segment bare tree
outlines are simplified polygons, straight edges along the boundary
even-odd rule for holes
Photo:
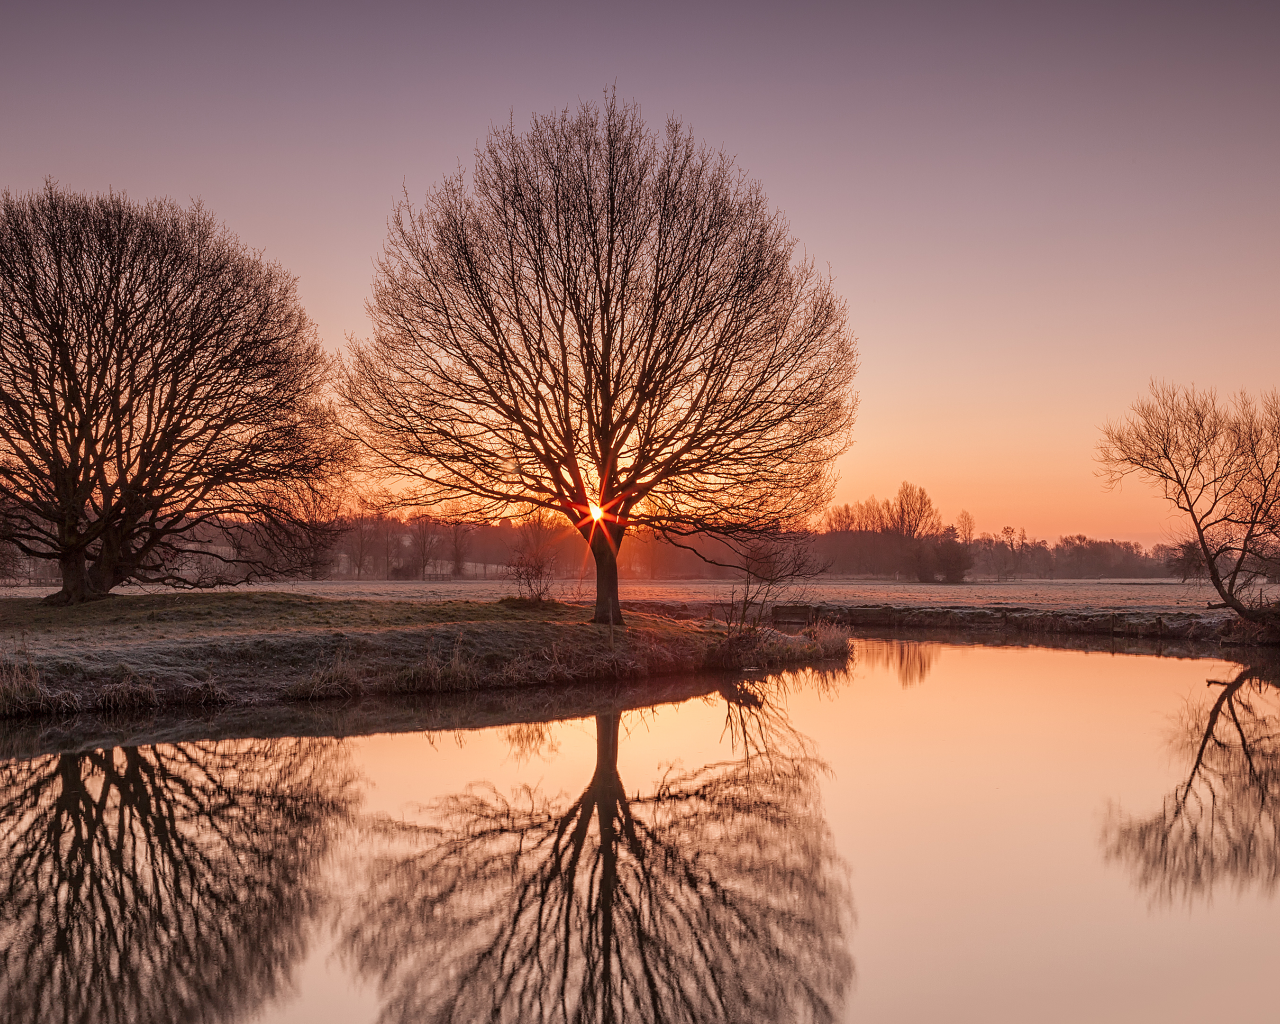
[[[941,517],[924,488],[903,481],[895,498],[886,503],[885,510],[888,530],[910,540],[914,540],[941,532]]]
[[[297,535],[297,561],[305,577],[312,580],[329,579],[335,566],[335,549],[344,530],[341,494],[335,489],[323,489],[307,487],[300,490],[293,499],[293,516],[303,527]]]
[[[533,600],[542,601],[549,597],[554,579],[556,564],[557,517],[543,509],[537,509],[519,525],[516,545],[506,570],[507,576],[515,582],[520,593]]]
[[[828,532],[859,532],[896,534],[910,540],[939,533],[941,529],[941,517],[924,488],[904,481],[893,499],[878,502],[874,495],[863,501],[828,508],[822,518],[822,529]]]
[[[784,601],[801,599],[804,586],[829,568],[830,562],[819,558],[813,550],[811,534],[796,533],[788,536],[760,538],[740,547],[736,579],[730,593],[727,621],[730,632],[742,632],[758,628],[769,605]]]
[[[830,507],[823,515],[823,529],[828,532],[859,532],[878,533],[888,530],[887,515],[888,502],[879,502],[873,494],[866,501]]]
[[[455,518],[447,523],[449,550],[452,575],[457,578],[463,577],[466,572],[467,558],[470,552],[471,536],[475,528],[474,524]]]
[[[1186,516],[1199,557],[1183,560],[1184,568],[1199,569],[1217,591],[1223,604],[1247,620],[1275,627],[1280,624],[1280,601],[1269,601],[1261,584],[1280,567],[1280,391],[1268,391],[1257,401],[1242,392],[1229,402],[1220,402],[1214,390],[1199,390],[1152,381],[1148,398],[1137,400],[1124,420],[1105,425],[1097,456],[1109,487],[1134,474],[1158,484],[1167,500]]]
[[[354,573],[356,580],[363,579],[367,571],[371,571],[377,541],[379,514],[370,500],[362,496],[357,496],[352,503],[350,512],[342,519],[342,543],[348,558],[348,573]]]
[[[53,603],[85,602],[131,579],[182,586],[238,582],[250,577],[304,570],[310,543],[302,544],[301,566],[291,557],[316,526],[295,510],[298,490],[318,487],[343,458],[345,444],[334,433],[322,399],[329,365],[296,295],[295,279],[244,246],[197,203],[185,211],[166,199],[139,205],[117,195],[74,195],[49,182],[41,193],[0,196],[0,505],[5,512],[4,535],[27,556],[58,561],[64,583]],[[184,576],[184,564],[195,557],[207,568]]]
[[[966,510],[961,510],[954,521],[958,540],[967,548],[973,543],[975,527],[975,518]]]
[[[426,579],[428,565],[439,559],[443,549],[443,526],[434,518],[424,513],[411,518],[408,524],[414,563],[418,570],[420,579]]]
[[[731,539],[780,533],[824,505],[831,489],[831,459],[846,447],[853,417],[856,356],[842,301],[810,260],[798,260],[787,223],[726,155],[700,147],[674,118],[662,138],[645,127],[638,108],[609,97],[603,106],[539,117],[524,135],[512,125],[494,130],[478,153],[470,189],[460,173],[431,192],[420,210],[405,202],[395,210],[369,308],[376,329],[371,343],[353,344],[342,390],[361,424],[359,435],[382,470],[419,485],[416,502],[466,498],[476,517],[496,519],[531,503],[567,517],[590,544],[597,572],[596,622],[620,622],[616,555],[627,529],[644,526],[672,540],[709,532]]]

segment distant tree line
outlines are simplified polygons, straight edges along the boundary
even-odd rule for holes
[[[406,515],[355,501],[329,521],[328,543],[317,549],[302,574],[303,578],[361,581],[388,580],[434,580],[478,577],[543,578],[563,580],[594,579],[593,555],[579,532],[547,516],[515,520],[508,518],[495,523],[429,515]],[[617,566],[622,579],[734,578],[738,569],[723,562],[733,553],[710,538],[693,538],[687,546],[677,547],[649,531],[637,533]]]
[[[923,488],[904,481],[895,497],[880,502],[873,496],[862,502],[831,506],[823,515],[813,547],[834,573],[957,583],[974,576],[1001,579],[1042,578],[1161,577],[1177,574],[1178,548],[1160,544],[1149,550],[1134,542],[1095,539],[1080,535],[1060,537],[1055,544],[1028,537],[1025,530],[1005,526],[999,533],[974,535],[974,519],[967,511],[959,512],[954,523],[945,525],[931,498]]]

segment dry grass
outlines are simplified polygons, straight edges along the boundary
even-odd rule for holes
[[[348,651],[340,651],[328,665],[315,670],[308,676],[289,685],[282,693],[283,699],[291,701],[349,699],[361,696],[364,692],[364,685],[358,664],[352,661]]]
[[[79,709],[79,701],[75,695],[67,691],[54,691],[44,684],[39,671],[28,656],[23,658],[16,654],[0,659],[0,717],[18,717],[27,715],[73,713]]]
[[[97,711],[108,713],[133,712],[153,710],[158,707],[160,702],[155,687],[151,684],[128,676],[123,681],[102,686],[98,691],[94,706]]]
[[[30,625],[31,664],[8,666],[7,697],[0,697],[0,714],[24,714],[75,707],[102,712],[149,711],[156,708],[289,701],[351,700],[362,696],[473,691],[637,680],[709,669],[792,665],[825,657],[822,642],[765,629],[729,641],[723,626],[704,620],[679,620],[637,611],[627,613],[628,626],[611,628],[589,622],[590,609],[552,601],[508,600],[493,603],[335,600],[291,594],[254,592],[120,597],[71,608],[47,609],[30,600],[0,600],[0,628]]]
[[[802,631],[802,635],[816,642],[820,648],[823,658],[832,659],[846,659],[849,655],[852,634],[849,627],[825,620],[822,620]]]
[[[224,689],[211,679],[185,686],[180,691],[175,702],[183,705],[215,707],[230,703],[234,700]]]

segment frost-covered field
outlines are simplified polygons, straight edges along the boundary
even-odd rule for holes
[[[826,603],[838,605],[892,605],[900,607],[964,607],[1126,611],[1130,612],[1203,611],[1216,596],[1209,587],[1169,580],[1047,580],[951,585],[827,578],[795,590],[779,598],[790,603]],[[447,600],[491,601],[516,593],[513,582],[484,578],[437,582],[389,581],[348,582],[344,581],[278,583],[250,588],[338,598],[442,601]],[[622,580],[620,587],[622,601],[650,601],[676,605],[726,601],[733,584],[718,580],[678,580],[656,581]],[[594,579],[558,582],[554,595],[564,600],[594,600]],[[54,591],[52,587],[0,588],[0,597],[38,597]],[[122,587],[117,593],[142,593],[140,588]]]

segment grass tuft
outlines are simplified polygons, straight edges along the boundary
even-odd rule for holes
[[[287,701],[304,701],[350,699],[361,696],[364,692],[364,684],[357,664],[351,661],[345,652],[340,651],[329,665],[315,670],[307,677],[289,685],[281,696]]]
[[[846,628],[823,622],[808,628],[796,637],[768,627],[755,627],[730,634],[708,652],[706,663],[708,667],[731,669],[769,669],[811,661],[848,658],[850,634]]]
[[[409,693],[469,690],[478,688],[488,682],[491,674],[481,661],[465,652],[460,644],[455,644],[449,659],[444,659],[433,652],[428,652],[417,665],[396,674],[389,683],[389,690],[394,693]],[[523,660],[518,657],[505,665],[503,670],[514,669],[518,672],[517,664]]]
[[[852,635],[848,627],[834,623],[828,620],[821,620],[802,631],[802,635],[816,642],[820,648],[823,658],[836,658],[847,659],[850,649],[849,645]]]
[[[188,685],[182,688],[175,703],[184,705],[207,706],[215,706],[229,704],[234,700],[225,690],[212,680],[206,680],[200,683]]]
[[[129,712],[155,709],[160,704],[154,685],[130,677],[121,682],[104,685],[98,692],[94,706],[96,710],[104,712]]]

